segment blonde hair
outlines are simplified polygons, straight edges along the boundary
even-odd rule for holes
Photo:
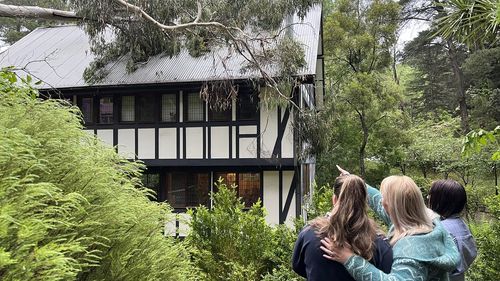
[[[394,225],[393,232],[388,236],[392,236],[389,244],[394,245],[400,239],[406,236],[417,234],[432,232],[433,226],[430,216],[428,216],[426,207],[420,190],[413,180],[406,176],[389,176],[382,181],[380,191],[384,201],[387,202],[386,209]]]
[[[368,260],[372,259],[373,255],[374,242],[376,235],[375,223],[368,217],[367,194],[367,190],[364,181],[359,177],[355,175],[338,176],[334,185],[334,192],[338,199],[328,218],[317,218],[311,222],[311,226],[315,228],[320,237],[328,237],[337,243],[341,246],[348,244],[352,247],[353,252],[363,257]]]

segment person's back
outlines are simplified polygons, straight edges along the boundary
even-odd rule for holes
[[[450,281],[461,281],[465,280],[465,273],[476,257],[477,255],[477,247],[474,239],[469,229],[463,220],[458,216],[447,218],[441,221],[444,227],[451,235],[453,237],[456,244],[461,255],[461,263],[454,271],[450,273]]]
[[[433,182],[429,191],[429,207],[435,212],[440,215],[443,227],[451,234],[458,249],[461,256],[461,261],[458,267],[450,273],[450,281],[461,281],[465,280],[465,273],[476,257],[477,255],[477,247],[473,237],[468,227],[459,215],[463,210],[467,202],[467,197],[465,188],[459,183],[450,179],[445,180],[439,180]]]
[[[375,223],[368,217],[367,194],[365,183],[360,177],[353,175],[339,176],[333,185],[334,193],[332,197],[333,208],[327,217],[317,217],[300,233],[295,246],[292,264],[295,272],[311,281],[329,281],[352,280],[342,264],[326,260],[320,248],[322,238],[328,238],[341,244],[349,244],[356,253],[375,263],[380,268],[388,272],[392,263],[392,250],[386,241],[377,237]]]
[[[318,235],[313,227],[307,226],[300,233],[294,248],[292,263],[293,270],[301,276],[305,278],[309,281],[335,281],[354,280],[350,275],[342,264],[328,260],[323,257],[323,253],[320,248],[321,244],[321,239]],[[375,246],[373,250],[373,257],[371,261],[375,266],[386,273],[389,273],[391,268],[393,259],[392,250],[388,242],[380,236],[377,236],[374,242]]]

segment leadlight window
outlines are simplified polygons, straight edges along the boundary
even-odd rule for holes
[[[226,173],[215,173],[215,180],[222,178],[227,186],[231,186],[236,185],[237,196],[242,198],[246,208],[249,208],[260,199],[260,188],[261,184],[260,179],[260,173],[234,173],[228,172]]]
[[[209,200],[209,195],[210,177],[208,173],[172,172],[174,173],[167,173],[166,186],[166,198],[168,203],[175,208],[189,208],[196,207],[200,205],[208,206]]]
[[[93,121],[93,98],[91,97],[84,97],[81,99],[81,103],[80,107],[83,117],[83,119],[86,124],[88,123],[92,123]]]
[[[254,94],[247,92],[242,92],[238,95],[237,104],[237,120],[257,120],[258,106],[258,97]]]
[[[109,124],[113,123],[113,97],[101,97],[99,101],[99,123],[104,124]]]
[[[230,105],[229,108],[225,109],[210,109],[209,114],[209,120],[212,121],[231,121],[232,113],[232,109]]]
[[[135,97],[133,96],[123,96],[121,102],[121,121],[124,122],[131,122],[135,121]]]
[[[137,109],[138,113],[137,116],[138,122],[154,122],[156,119],[155,108],[157,104],[156,100],[154,95],[138,95],[137,97],[136,95],[137,103]]]
[[[172,94],[165,94],[163,95],[162,96],[162,104],[161,102],[162,108],[162,122],[176,122],[177,120],[177,105],[176,96]]]
[[[187,96],[186,101],[187,107],[186,105],[185,120],[188,121],[204,121],[204,104],[203,100],[199,97],[199,93],[188,93]]]
[[[160,175],[157,173],[144,173],[142,176],[142,182],[144,186],[152,190],[155,194],[153,199],[158,199],[160,195],[159,193],[160,183]]]

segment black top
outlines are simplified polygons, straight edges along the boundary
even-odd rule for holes
[[[308,226],[301,231],[295,244],[292,261],[292,266],[294,271],[309,281],[325,281],[354,280],[350,275],[342,264],[334,261],[329,260],[323,256],[323,252],[320,248],[321,244],[321,240],[317,235],[312,227]],[[378,268],[386,273],[390,272],[393,260],[393,255],[391,247],[387,241],[381,237],[377,236],[375,240],[374,256],[370,262]]]

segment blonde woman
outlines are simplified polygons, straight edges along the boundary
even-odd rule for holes
[[[438,219],[431,220],[419,189],[412,179],[406,176],[391,176],[384,179],[381,184],[380,192],[376,189],[368,186],[369,202],[370,207],[390,226],[388,236],[393,249],[394,260],[390,273],[386,274],[374,267],[363,257],[355,253],[349,245],[341,244],[334,240],[326,238],[322,240],[322,249],[325,253],[324,257],[342,263],[348,272],[358,281],[431,280],[448,280],[448,273],[457,267],[460,261],[460,256],[453,240],[449,234],[443,227]],[[347,173],[343,169],[340,173]]]
[[[292,262],[293,269],[300,275],[304,277],[309,281],[334,281],[353,280],[342,264],[324,259],[321,249],[321,238],[328,237],[344,245],[351,245],[354,252],[365,259],[370,261],[378,268],[388,273],[392,263],[392,251],[388,242],[376,234],[374,222],[368,217],[367,190],[364,181],[356,175],[339,176],[334,183],[334,194],[332,198],[333,208],[327,216],[314,219],[311,223],[302,230],[295,244]]]

